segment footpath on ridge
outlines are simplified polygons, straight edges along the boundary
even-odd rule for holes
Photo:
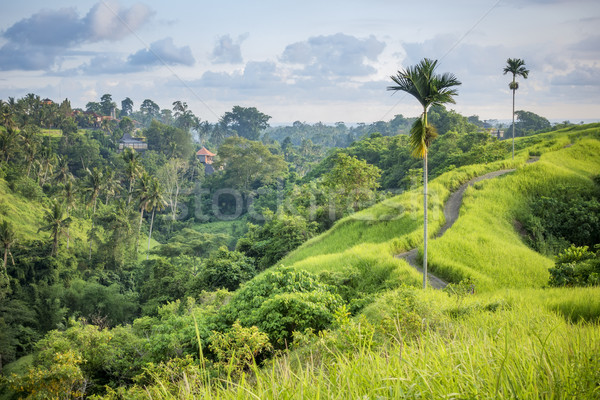
[[[441,228],[434,238],[439,238],[455,223],[458,218],[465,190],[470,186],[477,182],[494,178],[515,171],[515,169],[505,169],[488,173],[474,178],[463,184],[454,192],[450,196],[444,206],[444,211],[445,223]],[[414,248],[406,252],[394,256],[405,260],[422,274],[423,270],[417,263],[418,248]],[[436,289],[442,289],[446,287],[448,283],[428,271],[428,282],[430,286]],[[537,161],[537,159],[529,159],[528,163]]]

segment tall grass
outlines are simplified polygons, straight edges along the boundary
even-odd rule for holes
[[[548,281],[548,269],[554,265],[552,260],[537,253],[525,245],[522,239],[514,227],[516,217],[523,209],[531,196],[547,195],[559,185],[566,183],[577,183],[582,187],[594,185],[589,178],[600,169],[600,141],[585,139],[570,147],[544,154],[537,163],[526,165],[510,175],[479,183],[465,192],[459,219],[445,235],[431,243],[430,262],[432,271],[451,281],[457,282],[467,277],[475,280],[478,290],[484,291],[510,287],[514,288],[543,287]]]
[[[397,334],[390,335],[390,340],[382,344],[375,343],[370,335],[362,335],[353,351],[339,350],[320,340],[307,351],[287,353],[262,369],[257,367],[237,381],[230,378],[203,380],[196,376],[185,377],[172,382],[162,379],[147,387],[139,398],[168,399],[196,399],[203,398],[226,399],[356,399],[543,399],[597,399],[600,395],[600,336],[597,324],[583,323],[571,324],[552,312],[540,310],[537,305],[519,302],[513,306],[505,306],[492,311],[481,308],[453,318],[444,318],[436,329],[425,329],[414,339]],[[430,307],[443,310],[452,307],[455,300],[440,292],[429,291],[419,301],[432,303]],[[356,333],[360,333],[360,326],[355,325]]]

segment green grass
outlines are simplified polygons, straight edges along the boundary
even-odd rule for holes
[[[198,376],[191,375],[172,381],[162,378],[138,392],[139,398],[168,399],[212,398],[219,399],[259,398],[264,399],[542,399],[597,399],[600,394],[600,336],[597,324],[569,322],[552,312],[539,309],[539,304],[519,301],[492,310],[474,307],[457,317],[448,316],[447,311],[456,308],[456,300],[439,291],[418,291],[417,301],[438,312],[423,320],[422,324],[432,325],[413,338],[403,336],[400,330],[388,334],[388,340],[382,343],[375,338],[381,324],[370,325],[364,322],[340,330],[335,338],[350,340],[351,350],[345,349],[326,339],[331,333],[322,334],[304,351],[287,353],[261,369],[257,368],[242,378],[209,379],[208,385]],[[464,301],[464,306],[471,306],[480,299],[475,296]],[[374,313],[382,304],[373,304]],[[389,295],[381,301],[391,300]]]
[[[587,181],[595,171],[600,171],[600,150],[599,145],[600,123],[522,138],[516,140],[518,150],[514,162],[509,159],[485,165],[472,165],[448,172],[430,182],[429,217],[429,231],[432,238],[444,223],[443,206],[452,191],[471,178],[499,169],[517,168],[516,172],[477,184],[466,191],[459,219],[443,237],[430,241],[428,259],[432,270],[449,281],[458,282],[465,278],[474,279],[478,291],[489,291],[501,288],[540,288],[548,281],[548,270],[553,264],[552,260],[537,253],[525,245],[513,226],[516,215],[532,193],[544,193],[555,184],[569,180]],[[418,285],[419,276],[405,261],[394,259],[394,255],[415,247],[422,249],[423,214],[421,188],[392,198],[337,222],[332,229],[310,240],[284,258],[280,263],[313,272],[334,271],[350,267],[371,268],[375,271],[388,270],[394,282]],[[540,161],[532,164],[526,164],[530,151],[541,155]]]
[[[514,222],[519,212],[527,202],[529,197],[547,194],[560,183],[577,182],[581,185],[593,185],[590,177],[600,170],[600,143],[596,140],[584,139],[570,147],[543,154],[537,163],[526,165],[510,175],[479,183],[465,192],[460,217],[452,228],[441,238],[431,241],[429,256],[432,271],[448,280],[457,282],[465,278],[473,278],[479,291],[486,291],[501,288],[516,288],[543,287],[548,281],[548,269],[554,265],[553,260],[543,256],[526,246],[518,233],[514,230]]]
[[[36,202],[31,201],[18,194],[13,193],[4,180],[0,178],[0,212],[1,218],[6,220],[13,225],[18,234],[18,238],[24,240],[31,240],[39,238],[37,231],[42,225],[42,219],[45,209],[43,206]]]

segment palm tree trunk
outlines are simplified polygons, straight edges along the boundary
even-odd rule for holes
[[[58,233],[57,231],[54,235],[53,248],[53,256],[56,256],[58,251]]]
[[[423,288],[426,289],[427,285],[427,280],[428,266],[427,262],[428,234],[428,170],[427,151],[424,158],[424,239],[423,262]]]
[[[514,149],[515,129],[514,117],[515,113],[515,91],[516,93],[515,84],[515,76],[513,73],[513,90],[512,88],[513,93],[512,112],[512,160],[514,160]]]
[[[141,208],[140,219],[138,228],[138,232],[136,244],[136,252],[139,245],[139,240],[141,232],[141,228],[143,220],[144,209],[143,207]]]
[[[426,148],[424,158],[423,171],[424,193],[424,240],[423,263],[423,289],[426,289],[427,285],[427,256],[428,234],[428,158],[428,148]],[[427,111],[425,108],[423,115],[424,122],[423,124],[423,128],[427,133]]]
[[[147,261],[149,257],[149,252],[151,239],[153,224],[154,217],[155,213],[155,208],[153,208],[152,211],[151,221],[149,233],[148,238],[148,243],[146,259]]]
[[[4,252],[3,269],[6,274],[7,269],[6,269],[8,253],[9,252],[8,248],[5,248]]]

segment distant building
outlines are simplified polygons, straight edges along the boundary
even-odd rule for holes
[[[47,105],[52,105],[53,103],[52,99],[46,98],[42,100],[41,103]]]
[[[138,152],[146,151],[148,147],[147,143],[140,138],[136,138],[132,137],[129,133],[125,133],[119,142],[118,152],[122,152],[126,148],[130,148]]]
[[[212,166],[213,162],[213,157],[217,155],[213,153],[208,150],[204,147],[202,147],[196,154],[197,159],[204,165],[205,175],[210,175],[214,173],[214,167]]]

